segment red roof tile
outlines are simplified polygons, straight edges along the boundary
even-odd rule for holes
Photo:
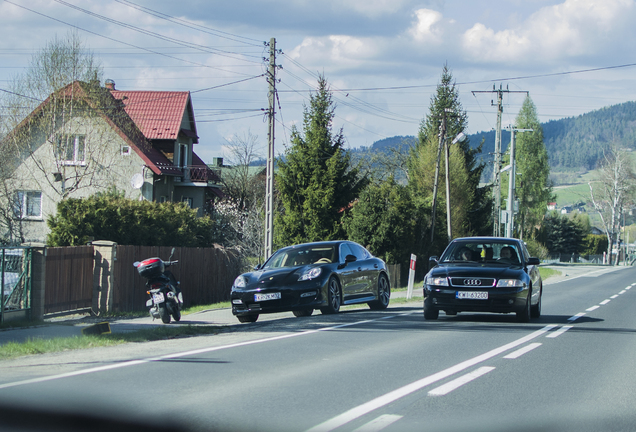
[[[111,93],[115,98],[123,101],[125,110],[142,132],[146,138],[153,140],[160,139],[176,140],[180,131],[183,118],[187,108],[190,97],[188,92],[154,91],[126,91],[112,90]]]

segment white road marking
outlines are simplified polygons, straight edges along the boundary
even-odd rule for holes
[[[601,307],[597,305],[596,305],[591,307],[585,310],[589,312],[590,312],[595,310]]]
[[[482,367],[474,371],[447,383],[428,392],[428,396],[442,396],[447,394],[454,390],[478,378],[495,369],[494,367]]]
[[[614,299],[618,297],[618,294],[616,294],[612,296],[609,298]]]
[[[530,344],[525,347],[511,353],[505,356],[504,355],[504,359],[515,359],[528,352],[542,345],[541,343],[533,343],[531,344]]]
[[[580,318],[585,315],[587,314],[585,313],[579,313],[575,315],[569,318],[568,317],[568,321],[574,321]]]
[[[175,353],[162,356],[119,363],[75,371],[67,373],[42,377],[9,383],[4,384],[0,384],[0,389],[10,388],[23,385],[39,383],[100,372],[159,361],[179,358],[233,348],[269,342],[303,336],[321,332],[373,322],[387,317],[382,318],[366,320],[329,327],[277,336],[273,337],[242,342],[233,344]]]
[[[354,430],[353,432],[376,432],[382,430],[403,417],[404,416],[392,415],[382,415],[374,420]]]
[[[561,335],[570,329],[574,327],[572,326],[564,326],[558,330],[554,332],[552,332],[548,335],[545,337],[550,338],[555,338]]]
[[[327,432],[335,429],[373,411],[432,384],[492,358],[500,354],[523,344],[542,335],[558,326],[556,325],[549,325],[545,327],[517,340],[490,351],[424,378],[380,396],[370,401],[349,410],[343,413],[309,429],[308,432]]]
[[[600,305],[604,305],[608,304],[611,300],[609,299],[607,299],[605,300],[601,302],[600,301]]]
[[[619,292],[619,295],[621,295],[625,293],[626,291],[627,290],[623,290]]]

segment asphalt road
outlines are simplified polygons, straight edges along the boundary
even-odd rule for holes
[[[636,430],[636,359],[636,322],[633,311],[636,300],[636,269],[630,267],[569,275],[545,284],[542,317],[527,324],[516,323],[514,315],[463,313],[453,317],[441,314],[438,321],[423,321],[420,302],[398,305],[380,313],[361,308],[332,316],[316,315],[302,319],[283,314],[248,325],[227,327],[223,333],[209,336],[28,357],[0,363],[0,405],[33,409],[35,413],[12,412],[42,423],[43,431],[61,412],[93,416],[79,423],[91,431],[106,419],[177,424],[188,430],[251,431],[359,431],[590,430]],[[0,410],[0,428],[6,418]]]

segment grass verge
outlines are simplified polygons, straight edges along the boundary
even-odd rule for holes
[[[542,267],[539,267],[539,271],[543,280],[550,278],[548,277],[558,276],[562,274],[560,271],[554,269]]]
[[[8,342],[0,347],[0,360],[4,360],[29,355],[58,352],[99,347],[106,347],[119,345],[132,342],[143,342],[179,338],[203,335],[217,334],[220,330],[220,326],[207,326],[177,325],[175,326],[163,326],[124,333],[93,335],[86,335],[70,337],[45,339],[33,338],[21,343],[15,342]]]

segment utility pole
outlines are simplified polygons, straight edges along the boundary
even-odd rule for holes
[[[502,138],[501,133],[502,129],[501,125],[503,110],[503,93],[529,93],[526,91],[510,91],[508,87],[504,90],[501,84],[498,91],[493,83],[493,91],[472,91],[473,95],[476,93],[497,93],[497,122],[495,140],[493,178],[493,184],[494,188],[493,195],[494,204],[493,209],[493,236],[498,237],[501,235],[501,223],[500,219],[501,209],[501,163],[502,158],[501,143]]]
[[[268,99],[269,103],[268,118],[268,155],[266,171],[265,223],[264,240],[264,261],[268,259],[273,252],[273,200],[274,178],[274,140],[275,136],[274,132],[275,118],[276,70],[276,39],[271,37],[269,45],[270,49],[269,65],[267,79],[269,86]]]
[[[516,162],[515,158],[516,154],[515,138],[517,132],[532,132],[534,129],[517,129],[510,125],[509,128],[511,133],[510,156],[510,175],[508,189],[508,197],[506,210],[507,214],[506,237],[511,238],[513,234],[514,222],[514,207],[516,184]]]

